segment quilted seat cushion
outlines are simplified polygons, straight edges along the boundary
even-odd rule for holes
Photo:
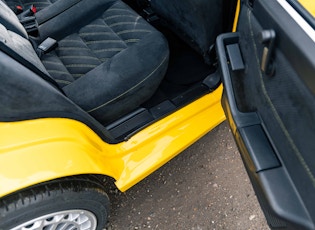
[[[166,72],[169,54],[167,42],[162,35],[126,5],[120,1],[110,1],[102,0],[111,4],[104,4],[100,15],[91,21],[85,18],[88,23],[77,29],[76,32],[69,34],[58,41],[58,47],[53,51],[41,57],[41,60],[48,72],[57,82],[63,89],[66,95],[78,105],[100,121],[106,123],[136,108],[152,96]],[[88,4],[95,4],[92,1]],[[63,33],[58,32],[58,36]],[[45,32],[47,35],[47,28]]]

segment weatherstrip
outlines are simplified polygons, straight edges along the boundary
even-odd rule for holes
[[[294,8],[285,0],[277,0],[278,2],[289,14],[296,22],[306,33],[313,41],[314,43],[315,41],[315,31],[309,24]]]

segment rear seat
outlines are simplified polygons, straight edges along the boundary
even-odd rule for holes
[[[200,54],[202,55],[206,63],[213,64],[211,53],[209,53],[211,47],[215,42],[216,37],[225,30],[223,23],[229,19],[228,15],[224,15],[224,10],[226,6],[229,10],[229,5],[233,4],[233,1],[217,0],[184,0],[186,1],[178,0],[150,0],[150,4],[154,12],[156,12],[162,19],[166,20],[167,24],[175,33]]]
[[[131,111],[150,98],[158,86],[166,71],[169,53],[167,43],[162,34],[157,31],[125,4],[118,0],[82,0],[39,26],[40,42],[48,37],[52,37],[58,41],[58,48],[42,56],[40,60],[32,49],[24,49],[24,55],[34,60],[30,62],[43,64],[44,68],[63,90],[66,96],[101,122],[106,123]],[[10,36],[2,39],[13,40],[11,49],[16,49],[24,43],[24,47],[31,47],[26,34],[21,28],[17,18],[10,14],[10,20],[2,23],[4,9],[0,9],[0,23],[6,26],[8,33],[0,36]],[[8,21],[14,23],[7,27]]]

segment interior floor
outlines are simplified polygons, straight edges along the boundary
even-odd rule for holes
[[[148,108],[152,107],[166,100],[170,100],[182,94],[197,84],[201,83],[209,74],[215,72],[216,68],[205,63],[201,55],[198,53],[188,45],[166,26],[162,19],[161,21],[148,6],[148,0],[124,0],[125,3],[135,10],[138,14],[143,16],[145,19],[165,36],[169,44],[170,56],[168,70],[157,91],[150,100],[143,104],[143,107]]]
[[[215,71],[215,67],[207,65],[204,61],[200,54],[199,54],[186,44],[176,35],[171,31],[160,23],[158,26],[154,25],[160,32],[162,32],[167,39],[169,44],[170,53],[170,57],[168,69],[166,74],[160,86],[157,91],[151,99],[142,106],[147,107],[153,106],[165,100],[170,100],[182,94],[193,86],[200,83],[209,75]]]
[[[168,42],[170,53],[169,65],[165,76],[155,94],[137,110],[129,114],[110,124],[107,124],[107,128],[116,139],[121,140],[127,139],[136,132],[157,120],[173,112],[192,101],[210,92],[209,87],[203,83],[204,79],[216,72],[216,66],[206,64],[202,56],[188,45],[167,27],[163,21],[155,16],[153,21],[150,14],[148,18],[146,13],[136,1],[126,0],[125,2],[128,4],[164,35]],[[216,81],[215,87],[219,86],[220,80],[216,77],[215,77]]]

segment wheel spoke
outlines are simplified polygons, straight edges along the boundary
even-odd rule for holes
[[[36,218],[18,226],[10,230],[95,230],[97,225],[97,221],[95,215],[89,211],[83,210],[69,210],[53,213]]]

